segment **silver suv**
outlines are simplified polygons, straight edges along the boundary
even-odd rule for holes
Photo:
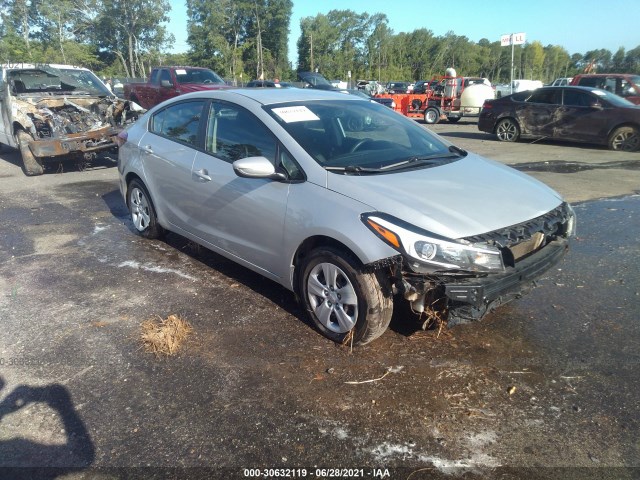
[[[478,319],[494,307],[513,298],[563,257],[576,224],[572,209],[557,193],[529,176],[456,147],[419,124],[380,105],[351,95],[308,89],[239,89],[188,94],[164,103],[146,113],[136,124],[120,135],[119,159],[120,187],[136,230],[145,237],[158,238],[166,229],[178,233],[277,282],[296,293],[319,331],[336,342],[367,343],[383,333],[391,320],[394,301],[408,300],[416,314],[447,317],[450,323]]]

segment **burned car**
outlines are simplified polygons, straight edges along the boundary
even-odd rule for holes
[[[498,305],[520,296],[541,274],[561,261],[576,226],[572,208],[557,193],[530,176],[461,149],[408,118],[374,102],[338,92],[313,89],[244,89],[196,92],[174,98],[150,110],[133,125],[118,135],[123,143],[119,150],[120,190],[131,214],[132,226],[145,238],[158,238],[164,230],[175,232],[280,284],[296,293],[318,331],[336,342],[368,343],[383,333],[391,320],[394,302],[408,301],[417,315],[404,320],[423,323],[438,313],[450,323],[479,319]]]
[[[41,175],[44,171],[45,162],[63,158],[77,158],[85,161],[93,159],[99,152],[117,148],[115,139],[125,123],[133,121],[143,110],[134,103],[120,100],[88,69],[68,65],[26,64],[2,64],[2,76],[0,80],[0,143],[20,149],[25,175]]]

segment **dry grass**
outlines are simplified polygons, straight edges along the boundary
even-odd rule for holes
[[[177,315],[173,314],[164,319],[159,317],[146,320],[141,324],[141,333],[140,337],[144,350],[159,356],[163,355],[172,356],[177,353],[182,343],[193,330],[191,326],[188,322]]]

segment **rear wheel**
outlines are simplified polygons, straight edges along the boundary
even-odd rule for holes
[[[436,108],[430,107],[425,110],[424,115],[424,120],[426,124],[436,124],[438,123],[440,118],[440,114],[438,110]]]
[[[390,323],[393,307],[392,295],[389,287],[381,275],[371,272],[363,272],[355,259],[350,255],[339,250],[328,247],[314,249],[304,260],[300,266],[301,270],[298,287],[304,304],[315,326],[324,336],[338,343],[352,340],[354,344],[366,344],[382,335]]]
[[[497,125],[495,130],[497,139],[504,142],[513,142],[517,141],[520,136],[520,129],[516,121],[510,118],[506,118],[499,121]]]
[[[636,129],[630,126],[623,126],[615,129],[610,136],[608,143],[610,149],[620,151],[634,152],[640,149],[640,132]]]
[[[30,134],[23,130],[19,130],[16,134],[17,141],[21,153],[23,164],[23,170],[26,176],[38,176],[44,174],[44,167],[41,159],[35,156],[29,148],[29,143],[33,140]]]
[[[135,179],[129,183],[128,187],[127,202],[134,226],[140,235],[146,238],[153,239],[159,238],[163,232],[162,227],[158,224],[155,210],[147,190],[139,180]]]

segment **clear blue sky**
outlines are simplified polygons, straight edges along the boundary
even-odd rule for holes
[[[497,42],[502,34],[525,32],[529,42],[537,40],[545,46],[551,44],[562,46],[570,53],[585,53],[590,50],[601,48],[609,49],[614,54],[621,45],[627,50],[640,46],[640,0],[519,0],[515,1],[495,0],[407,0],[403,1],[385,0],[293,0],[293,12],[290,25],[289,58],[295,64],[297,57],[296,43],[300,33],[299,23],[301,18],[327,12],[334,9],[352,10],[358,13],[366,12],[370,14],[381,12],[386,14],[389,20],[389,27],[394,33],[410,32],[419,28],[428,28],[438,37],[450,31],[476,42],[483,38]],[[186,5],[184,0],[170,0],[171,6],[169,30],[176,37],[173,52],[184,52],[188,50],[186,39]]]

